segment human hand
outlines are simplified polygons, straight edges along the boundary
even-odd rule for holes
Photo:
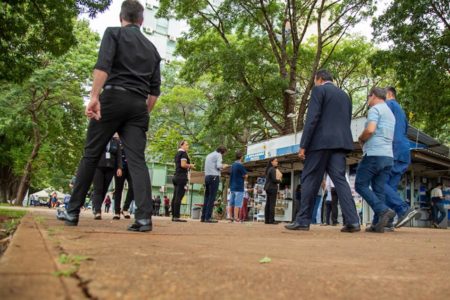
[[[305,154],[305,150],[304,148],[300,148],[298,155],[298,156],[301,160],[305,160],[306,158]]]
[[[123,174],[122,169],[118,169],[116,173],[117,177],[122,177]]]
[[[222,164],[222,169],[228,168],[230,166],[227,164]]]
[[[195,170],[195,164],[193,163],[192,162],[189,166],[189,168],[193,170],[194,168]]]
[[[99,99],[96,97],[91,97],[91,99],[87,106],[85,111],[85,115],[90,119],[100,120],[101,118],[101,109]]]

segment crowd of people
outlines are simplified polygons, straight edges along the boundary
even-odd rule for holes
[[[149,116],[160,94],[160,57],[155,47],[140,31],[143,20],[143,7],[138,1],[127,0],[122,3],[120,17],[121,27],[108,27],[102,39],[97,62],[94,68],[90,101],[86,108],[86,115],[90,119],[83,156],[79,164],[71,198],[65,210],[58,211],[58,218],[70,226],[78,226],[80,210],[92,183],[94,187],[92,198],[95,219],[101,219],[101,207],[111,180],[115,177],[114,206],[114,219],[130,218],[129,209],[132,199],[135,204],[135,220],[127,229],[131,231],[145,232],[152,230],[152,215],[159,214],[161,204],[164,204],[164,213],[167,217],[170,211],[173,222],[187,222],[181,217],[180,209],[189,179],[189,172],[196,167],[189,157],[189,143],[185,140],[180,142],[174,159],[175,171],[172,182],[174,190],[170,206],[168,197],[152,199],[150,178],[145,159],[146,132],[148,128]],[[330,188],[325,203],[327,207],[327,223],[337,225],[337,204],[338,198],[344,219],[342,232],[356,232],[361,230],[360,221],[346,176],[346,155],[354,149],[350,126],[352,115],[352,104],[348,95],[334,84],[332,75],[323,69],[315,73],[315,86],[312,91],[300,145],[299,158],[304,164],[301,180],[301,194],[297,213],[293,222],[285,226],[287,230],[309,230],[312,222],[318,218],[313,215],[326,187]],[[397,194],[398,183],[410,164],[409,143],[406,136],[407,120],[404,112],[396,100],[396,92],[393,87],[383,88],[373,87],[368,96],[369,111],[366,126],[359,139],[364,154],[357,170],[355,188],[376,213],[371,225],[365,231],[382,233],[387,228],[402,227],[418,212],[409,207]],[[204,168],[205,178],[205,190],[203,207],[200,220],[204,223],[215,223],[213,211],[222,171],[229,166],[222,161],[227,149],[220,145],[216,150],[207,155]],[[248,174],[242,163],[243,154],[238,151],[230,170],[230,199],[228,209],[229,222],[243,222],[242,208],[244,204],[245,180]],[[275,224],[275,205],[279,184],[282,178],[277,158],[270,158],[265,173],[265,224]],[[121,202],[125,179],[129,188],[123,208]],[[435,190],[434,196],[437,212],[442,212],[439,205],[440,194]],[[107,206],[107,211],[112,203],[109,199]],[[392,222],[397,214],[397,223]]]

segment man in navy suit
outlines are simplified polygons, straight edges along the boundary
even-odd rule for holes
[[[330,73],[325,70],[319,70],[315,76],[315,86],[312,90],[307,116],[300,144],[299,156],[304,162],[304,168],[302,172],[302,185],[301,206],[293,223],[285,226],[288,230],[309,230],[313,211],[315,197],[318,191],[325,172],[329,175],[335,186],[346,223],[340,231],[345,232],[353,232],[360,231],[359,219],[349,185],[345,178],[346,164],[346,154],[353,150],[353,140],[351,132],[352,104],[347,94],[332,83],[333,79]]]

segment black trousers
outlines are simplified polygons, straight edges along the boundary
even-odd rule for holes
[[[128,190],[127,195],[125,200],[124,210],[127,211],[133,199],[132,181],[130,171],[129,173],[128,167],[125,167],[122,172],[122,177],[118,177],[115,173],[115,188],[113,197],[114,199],[114,208],[115,214],[120,214],[121,208],[121,203],[124,185],[125,183],[125,179],[128,183]],[[126,206],[127,208],[126,210],[125,208]]]
[[[101,213],[101,208],[106,195],[110,184],[114,175],[115,170],[111,168],[101,167],[96,167],[95,174],[93,180],[93,184],[94,190],[92,200],[93,207],[94,213]]]
[[[336,192],[334,188],[332,188],[331,192],[331,196],[332,200],[330,201],[325,201],[326,207],[326,222],[329,226],[331,224],[330,221],[330,216],[332,224],[338,224],[338,197]]]
[[[186,176],[182,175],[174,175],[173,179],[172,180],[174,186],[174,190],[172,202],[172,217],[175,218],[180,218],[180,209],[183,196],[184,198],[185,192],[185,187],[188,181],[187,174]]]
[[[78,215],[85,201],[85,198],[93,179],[94,173],[99,159],[107,144],[115,132],[118,132],[127,154],[127,161],[133,184],[136,206],[136,219],[151,219],[152,211],[150,178],[145,159],[146,134],[149,118],[147,110],[146,99],[142,96],[136,93],[111,89],[103,92],[100,97],[101,109],[101,118],[99,121],[91,120],[88,127],[84,153],[78,167],[76,179],[73,190],[72,196],[68,205],[67,212],[73,215]]]
[[[296,217],[296,222],[302,225],[310,226],[316,196],[324,177],[324,173],[327,172],[334,184],[341,206],[342,211],[345,216],[347,224],[359,224],[359,219],[354,201],[352,196],[350,187],[345,177],[346,161],[346,152],[335,150],[318,150],[316,151],[310,151],[306,153],[306,159],[304,163],[304,168],[302,172],[302,186],[301,205]]]
[[[266,224],[275,222],[275,210],[277,194],[277,190],[266,190],[266,196],[265,215],[265,222]]]

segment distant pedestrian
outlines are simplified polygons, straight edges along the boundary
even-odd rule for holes
[[[279,186],[278,186],[281,181],[281,173],[278,169],[278,160],[275,158],[271,158],[269,161],[265,171],[265,184],[264,189],[266,192],[265,217],[265,224],[279,224],[275,220],[275,209],[278,190]]]
[[[174,190],[172,202],[172,222],[186,222],[186,220],[180,218],[180,213],[181,203],[183,198],[185,194],[185,188],[188,182],[188,172],[196,166],[191,162],[188,154],[189,146],[188,141],[184,140],[180,142],[178,151],[174,158],[175,164],[175,173],[172,180],[174,186]]]
[[[368,98],[368,105],[370,106],[364,131],[361,134],[358,139],[363,149],[363,156],[357,168],[355,184],[355,189],[369,205],[378,217],[377,223],[366,228],[366,232],[374,232],[383,233],[387,224],[395,216],[395,212],[386,205],[385,196],[385,186],[393,164],[393,154],[392,145],[395,127],[395,118],[392,112],[385,102],[386,96],[385,90],[374,86],[370,91]]]
[[[327,175],[326,182],[326,188],[327,194],[325,202],[326,208],[326,225],[331,225],[336,226],[338,223],[338,197],[334,184],[329,176],[330,175]]]
[[[105,198],[104,202],[105,208],[105,213],[109,213],[110,208],[111,204],[111,199],[109,195],[108,194]]]
[[[164,208],[165,216],[168,217],[170,216],[170,199],[166,196],[164,196],[163,200],[164,204]]]
[[[231,165],[230,180],[230,189],[231,193],[230,202],[228,207],[229,211],[228,214],[231,220],[239,222],[242,221],[239,217],[239,214],[243,204],[245,188],[245,180],[247,177],[247,171],[242,163],[242,159],[243,155],[241,151],[237,151],[235,156],[237,160]]]
[[[157,197],[156,195],[155,202],[155,208],[153,216],[157,216],[161,215],[159,213],[161,205],[161,199],[159,195]]]
[[[444,206],[443,201],[444,199],[442,189],[443,186],[442,183],[438,183],[435,187],[431,192],[431,199],[433,214],[433,221],[432,225],[436,228],[439,228],[440,223],[447,217],[447,211]]]
[[[113,197],[114,201],[114,213],[113,220],[119,220],[121,213],[125,218],[129,218],[129,214],[128,209],[133,197],[132,182],[131,174],[128,167],[128,163],[126,158],[125,151],[123,144],[119,139],[120,148],[121,150],[122,170],[121,175],[119,172],[115,172],[114,176],[114,180],[115,186]],[[124,208],[122,211],[121,208],[122,196],[125,184],[127,180],[128,188],[127,194],[125,200]]]
[[[51,207],[54,208],[58,206],[58,200],[57,195],[54,191],[51,195],[50,202],[51,200]]]
[[[228,167],[228,165],[222,163],[223,157],[227,150],[224,146],[219,146],[215,151],[207,155],[205,162],[205,186],[204,203],[201,218],[201,222],[216,223],[217,221],[212,219],[212,215],[218,189],[220,182],[220,176],[222,170]]]

